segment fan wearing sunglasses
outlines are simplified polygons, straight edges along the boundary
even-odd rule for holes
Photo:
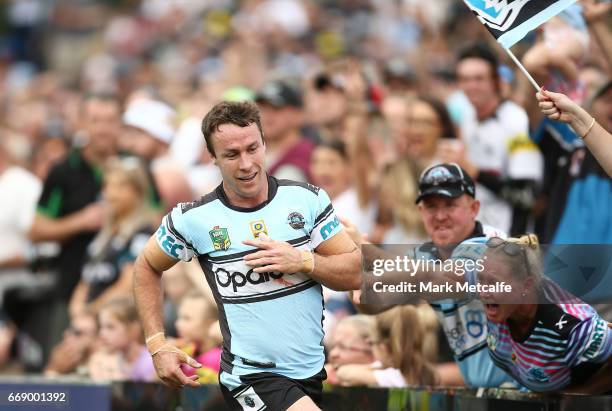
[[[429,296],[424,293],[377,293],[366,291],[361,301],[357,295],[361,292],[355,292],[352,298],[362,313],[377,314],[399,304],[416,303],[418,299],[427,297],[441,324],[455,359],[455,364],[438,365],[437,369],[442,385],[466,385],[470,387],[497,387],[505,383],[514,383],[513,379],[493,363],[487,351],[486,334],[487,319],[481,301],[465,293],[433,293]],[[427,233],[432,240],[409,252],[407,258],[414,260],[459,260],[465,252],[483,245],[491,237],[506,236],[499,230],[482,224],[476,220],[480,207],[479,201],[475,199],[475,184],[466,171],[453,162],[433,166],[425,170],[419,180],[419,195],[416,202]],[[389,286],[408,282],[417,286],[422,283],[440,283],[465,281],[453,272],[422,271],[410,273],[405,272],[384,272],[383,282]],[[361,249],[367,265],[377,260],[396,259],[389,252],[371,245]],[[342,222],[357,244],[365,243],[353,224]],[[362,290],[373,290],[373,281],[382,281],[377,277],[365,274]],[[467,254],[466,259],[473,257]],[[481,257],[482,252],[475,257]]]
[[[512,292],[508,294],[481,292],[479,297],[485,305],[487,321],[487,343],[490,355],[494,362],[527,388],[539,392],[560,390],[588,394],[610,393],[612,389],[612,330],[591,306],[566,294],[551,282],[541,275],[540,254],[537,239],[533,234],[516,239],[490,238],[486,244],[484,270],[478,274],[478,282],[488,284],[504,281],[512,286]]]

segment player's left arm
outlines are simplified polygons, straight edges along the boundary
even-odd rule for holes
[[[357,290],[361,288],[362,275],[361,274],[361,252],[345,230],[340,230],[336,235],[320,244],[312,255],[314,267],[309,276],[332,290],[343,291]]]

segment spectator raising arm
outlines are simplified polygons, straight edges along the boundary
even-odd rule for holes
[[[586,145],[607,173],[608,175],[612,176],[612,150],[610,150],[610,144],[612,144],[612,135],[607,131],[585,110],[566,96],[564,94],[551,92],[546,90],[541,90],[536,96],[539,102],[539,105],[543,113],[551,119],[561,121],[569,124],[584,141]]]

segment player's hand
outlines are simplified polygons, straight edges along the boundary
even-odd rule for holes
[[[197,387],[201,384],[197,381],[198,375],[187,377],[180,368],[181,364],[186,364],[194,368],[200,368],[201,364],[176,347],[167,344],[163,348],[152,357],[155,369],[160,380],[166,385],[175,388],[181,388],[187,385],[193,387]]]
[[[278,272],[288,274],[292,274],[301,271],[303,267],[302,255],[299,251],[287,242],[277,241],[271,239],[264,234],[260,234],[256,240],[245,240],[242,244],[253,246],[262,250],[246,255],[244,258],[245,264],[250,267],[254,267],[253,271],[258,273],[267,272]]]

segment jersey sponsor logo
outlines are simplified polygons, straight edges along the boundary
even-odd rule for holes
[[[209,233],[212,241],[213,247],[215,251],[225,251],[229,249],[231,242],[228,232],[227,228],[220,228],[219,226],[215,226]]]
[[[166,227],[162,224],[157,231],[157,238],[162,248],[166,253],[175,258],[178,259],[180,258],[179,251],[183,250],[184,246],[177,243],[174,237],[170,235],[168,235]]]
[[[337,228],[340,224],[339,220],[338,219],[336,215],[333,220],[324,225],[320,230],[320,233],[324,241],[325,240],[331,235],[335,228]]]
[[[583,356],[587,359],[591,359],[595,357],[601,346],[604,339],[606,329],[607,325],[602,319],[598,319],[595,326],[590,342]]]
[[[302,229],[305,225],[305,220],[302,214],[298,212],[292,212],[288,215],[287,222],[293,229],[297,230]]]
[[[256,239],[260,236],[259,235],[263,233],[267,236],[268,234],[267,228],[265,224],[264,220],[256,220],[258,221],[254,221],[250,222],[250,228],[254,238]]]
[[[238,271],[234,271],[232,272],[223,268],[218,268],[214,272],[217,283],[220,286],[226,288],[231,286],[234,292],[238,292],[238,289],[243,287],[249,284],[256,285],[275,280],[279,280],[283,277],[284,273],[272,272],[256,273],[252,269],[248,270],[246,274]]]

